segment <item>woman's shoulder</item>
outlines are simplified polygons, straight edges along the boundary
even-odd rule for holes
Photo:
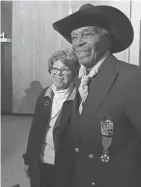
[[[49,87],[49,86],[45,88],[43,88],[43,89],[40,93],[38,97],[40,97],[44,96]]]
[[[40,102],[41,99],[44,98],[45,95],[47,91],[50,87],[49,85],[48,87],[44,88],[43,89],[40,93],[37,99],[37,102]]]

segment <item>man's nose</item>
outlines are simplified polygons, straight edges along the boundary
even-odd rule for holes
[[[84,41],[82,36],[80,36],[77,41],[77,46],[80,47],[86,44],[86,41]]]

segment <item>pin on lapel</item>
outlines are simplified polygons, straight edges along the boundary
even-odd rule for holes
[[[49,101],[45,101],[44,105],[47,106],[49,105]]]

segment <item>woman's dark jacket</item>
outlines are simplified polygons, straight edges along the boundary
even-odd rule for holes
[[[23,156],[25,165],[29,165],[29,175],[33,175],[28,177],[32,178],[32,180],[34,184],[33,186],[35,187],[39,187],[39,172],[38,165],[40,158],[41,148],[42,144],[45,140],[46,133],[49,127],[49,122],[52,103],[53,96],[53,92],[51,88],[51,87],[44,89],[37,99],[35,111],[30,131],[29,136],[27,148],[26,152]],[[65,132],[69,127],[69,120],[71,112],[72,106],[76,91],[75,87],[72,92],[68,98],[64,103],[62,109],[60,117],[56,121],[53,132],[53,136],[55,149],[55,162],[56,164],[56,159],[63,156],[62,149],[63,151],[63,147],[61,147],[61,143],[63,140],[63,142],[67,141],[67,137],[65,137]],[[61,162],[62,169],[63,167],[63,163],[65,166],[65,157],[62,164]],[[60,162],[59,165],[54,167],[61,169],[60,168]],[[67,151],[65,148],[66,152],[66,153],[63,154],[67,154]],[[62,146],[65,146],[64,142]]]

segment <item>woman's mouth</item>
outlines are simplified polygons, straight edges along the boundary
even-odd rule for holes
[[[64,80],[63,79],[62,77],[55,77],[55,80],[60,81]]]

